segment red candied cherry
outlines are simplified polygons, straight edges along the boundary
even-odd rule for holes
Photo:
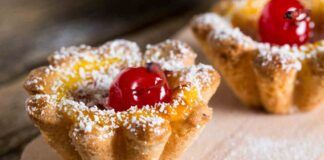
[[[271,0],[265,7],[262,12],[262,14],[259,20],[259,34],[262,42],[267,42],[271,44],[280,45],[288,44],[291,45],[301,45],[305,43],[309,40],[312,28],[310,18],[308,12],[301,3],[297,0]]]
[[[159,102],[169,102],[171,98],[171,90],[169,86],[164,73],[161,69],[159,65],[154,63],[148,63],[145,67],[129,68],[123,70],[120,74],[114,81],[109,90],[108,106],[106,108],[112,107],[117,111],[124,111],[135,105],[140,108],[146,105],[152,105]]]

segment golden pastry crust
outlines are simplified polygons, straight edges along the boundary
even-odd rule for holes
[[[256,53],[253,49],[253,43],[251,39],[247,37],[239,41],[234,37],[229,37],[225,39],[208,38],[213,36],[219,32],[214,32],[214,26],[218,26],[222,28],[230,28],[230,25],[227,23],[219,23],[223,19],[213,14],[205,14],[205,16],[198,17],[193,21],[192,25],[192,29],[195,35],[202,46],[205,54],[217,69],[218,68],[228,84],[233,90],[243,103],[250,107],[256,108],[261,105],[258,92],[256,92],[257,88],[255,81],[255,76],[253,71],[251,62]]]
[[[321,54],[317,54],[314,56],[306,60],[305,61],[302,69],[298,75],[298,82],[296,86],[295,98],[296,104],[301,108],[299,109],[307,111],[312,109],[323,102],[324,89],[324,51],[320,51],[322,52]]]
[[[136,43],[124,40],[115,40],[98,47],[84,46],[63,48],[49,58],[50,66],[38,68],[32,71],[25,82],[25,89],[29,92],[30,96],[26,102],[26,108],[29,115],[41,132],[44,138],[64,159],[71,160],[84,159],[82,160],[141,159],[177,159],[193,141],[212,116],[212,112],[207,103],[216,90],[220,81],[220,77],[212,67],[202,64],[194,65],[196,55],[188,45],[182,42],[174,40],[168,40],[159,44],[148,46],[143,56]],[[106,103],[110,84],[122,69],[144,65],[149,62],[155,62],[160,64],[163,69],[168,71],[167,78],[173,90],[171,103],[158,103],[153,106],[145,106],[140,109],[135,106],[123,112],[116,112],[112,109],[100,109]]]
[[[254,1],[242,0],[237,3],[230,1],[222,1],[213,9],[221,14],[208,13],[195,17],[191,24],[192,31],[204,50],[205,54],[215,67],[219,69],[225,80],[234,92],[246,106],[263,106],[268,112],[280,114],[286,114],[296,110],[294,106],[303,111],[312,109],[324,102],[323,85],[323,72],[321,72],[324,61],[322,57],[324,49],[324,41],[320,40],[310,44],[306,44],[300,47],[278,46],[271,46],[268,44],[255,41],[258,38],[244,29],[244,27],[248,27],[255,35],[257,32],[253,26],[244,23],[252,20],[251,24],[256,23],[260,12],[263,7],[254,7],[255,11],[246,13],[244,12],[239,12],[241,17],[240,21],[246,21],[243,23],[232,23],[238,19],[233,18],[235,13],[239,11],[248,9]],[[252,6],[263,6],[267,1],[256,1]],[[224,8],[230,8],[227,13]]]

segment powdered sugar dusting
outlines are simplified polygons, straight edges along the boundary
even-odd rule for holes
[[[115,40],[107,43],[99,47],[99,51],[106,52],[108,49],[109,53],[109,56],[119,58],[126,62],[128,62],[128,66],[133,66],[138,65],[142,58],[140,54],[141,54],[139,46],[134,42],[126,41],[128,40],[118,39],[120,40]]]
[[[185,60],[193,60],[196,58],[196,54],[193,51],[187,44],[180,41],[174,40],[166,40],[165,42],[155,45],[147,45],[147,50],[145,53],[144,57],[147,63],[148,62],[153,62],[157,63],[161,65],[162,69],[169,70],[173,70],[173,71],[182,69],[188,65],[192,65],[190,64],[186,64],[189,63]]]
[[[258,160],[262,159],[263,160],[285,159],[294,160],[317,160],[324,152],[324,137],[312,137],[306,136],[283,139],[277,138],[276,139],[268,137],[257,137],[246,135],[239,135],[235,143],[235,139],[230,140],[230,144],[231,150],[225,159],[228,160],[241,159]]]
[[[55,59],[59,59],[64,57],[63,56],[75,55],[79,55],[81,53],[90,51],[93,48],[90,46],[85,45],[81,45],[79,46],[75,46],[65,47],[61,47],[61,49],[57,51],[55,51],[53,56],[54,56]]]
[[[199,65],[192,66],[182,71],[183,73],[181,77],[180,76],[180,81],[187,82],[189,82],[198,89],[198,94],[201,99],[202,97],[200,91],[204,89],[201,87],[205,86],[205,87],[210,85],[213,81],[213,79],[211,79],[210,72],[214,71],[214,70],[211,66],[202,64],[197,64]]]
[[[291,48],[289,45],[279,46],[271,46],[268,44],[260,44],[258,45],[259,53],[258,58],[262,58],[261,64],[262,66],[266,66],[272,64],[273,64],[274,58],[279,58],[279,62],[281,65],[281,69],[286,70],[284,71],[289,71],[293,69],[297,70],[301,70],[301,68],[302,66],[300,61],[298,61],[298,57],[300,56],[299,52],[292,52]]]
[[[290,47],[289,45],[277,46],[270,46],[270,44],[265,43],[261,43],[258,45],[259,53],[259,57],[263,58],[264,61],[262,63],[263,66],[273,63],[273,58],[278,55],[283,70],[289,71],[293,69],[300,71],[302,68],[302,61],[316,56],[317,54],[322,53],[324,52],[323,47],[324,49],[324,41],[320,41],[312,44],[307,44],[300,46],[294,46]]]
[[[72,134],[76,135],[78,131],[89,132],[97,130],[102,132],[101,138],[105,138],[113,136],[116,128],[124,127],[136,135],[140,129],[155,133],[157,136],[163,132],[159,126],[167,122],[162,115],[169,114],[174,114],[178,106],[184,107],[188,105],[183,99],[185,94],[181,92],[169,103],[158,103],[152,106],[145,106],[140,109],[134,106],[126,111],[120,112],[116,112],[112,109],[103,109],[107,101],[109,88],[116,76],[125,68],[141,66],[149,62],[155,62],[160,64],[164,69],[174,73],[176,77],[180,75],[180,81],[193,84],[198,90],[212,81],[208,73],[216,71],[210,66],[200,64],[198,65],[193,65],[196,55],[188,45],[179,41],[171,40],[155,45],[148,46],[146,54],[143,58],[140,50],[136,43],[124,40],[116,40],[108,43],[96,48],[84,45],[77,47],[64,47],[53,56],[50,60],[51,65],[49,66],[44,74],[56,73],[57,77],[51,85],[51,90],[53,94],[46,95],[45,101],[52,106],[57,106],[60,114],[75,122],[74,130]],[[27,109],[30,114],[43,109],[33,106],[28,106]],[[44,80],[35,78],[26,85],[37,84]],[[33,100],[44,99],[41,95],[32,95]],[[196,101],[200,101],[199,96]]]
[[[196,16],[196,18],[191,23],[192,26],[202,26],[207,25],[213,28],[216,26],[219,28],[230,28],[232,27],[228,21],[226,21],[221,17],[216,14],[212,13],[207,13]]]
[[[196,25],[199,29],[199,26],[209,26],[213,29],[212,30],[207,38],[211,40],[229,40],[234,41],[238,44],[243,46],[245,48],[255,48],[256,42],[249,37],[245,35],[241,32],[239,28],[234,28],[230,25],[228,21],[216,14],[212,13],[207,13],[199,16],[192,22],[192,25]]]
[[[233,29],[229,28],[225,28],[219,29],[220,28],[216,28],[210,33],[209,38],[209,39],[214,40],[222,41],[222,40],[226,41],[231,40],[229,41],[234,41],[238,44],[243,46],[243,48],[250,49],[251,49],[255,48],[256,44],[256,42],[249,37],[243,34],[239,28],[235,28]]]

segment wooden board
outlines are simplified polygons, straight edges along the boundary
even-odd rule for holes
[[[182,157],[185,160],[269,160],[317,160],[324,159],[324,105],[313,112],[305,113],[301,113],[285,116],[267,114],[261,111],[255,111],[244,108],[224,83],[222,83],[216,94],[210,101],[210,106],[214,109],[213,118],[200,136]],[[43,142],[41,138],[38,138],[27,146],[22,156],[22,160],[52,160],[57,159],[57,155]],[[194,39],[191,33],[187,28],[178,33],[175,37],[191,44],[197,52],[200,52]],[[205,63],[206,61],[199,53],[199,60]]]

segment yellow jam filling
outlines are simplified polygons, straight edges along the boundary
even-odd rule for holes
[[[134,112],[128,112],[130,111],[123,112],[120,118],[117,114],[113,114],[109,116],[97,116],[101,114],[95,111],[87,110],[77,110],[68,104],[63,107],[63,115],[67,116],[71,121],[78,121],[78,118],[82,117],[86,117],[93,121],[98,125],[102,127],[109,124],[114,123],[115,125],[122,126],[126,118],[129,120],[136,116],[139,120],[141,115],[145,117],[158,116],[171,121],[177,121],[185,119],[191,111],[193,106],[197,103],[198,95],[198,90],[194,87],[187,88],[181,89],[180,93],[174,93],[176,97],[180,97],[179,103],[166,103],[162,105],[165,105],[149,106],[155,108],[152,110],[139,109]],[[70,95],[67,95],[76,89],[77,89],[78,84],[84,81],[93,81],[93,77],[89,76],[84,77],[83,73],[90,73],[94,71],[105,70],[106,72],[111,64],[120,62],[120,59],[116,58],[106,58],[104,59],[96,59],[91,61],[82,59],[78,60],[70,69],[70,74],[63,74],[61,78],[63,85],[60,86],[57,91],[59,101]]]
[[[104,70],[108,70],[109,66],[114,63],[121,61],[117,58],[107,58],[103,59],[97,59],[92,61],[84,60],[78,60],[73,66],[70,70],[71,74],[66,75],[62,75],[60,79],[62,82],[64,84],[57,89],[58,99],[60,99],[67,96],[68,92],[68,91],[72,91],[76,89],[77,85],[78,84],[83,81],[88,81],[92,80],[92,77],[82,77],[82,73],[80,72],[88,73],[94,71]]]

